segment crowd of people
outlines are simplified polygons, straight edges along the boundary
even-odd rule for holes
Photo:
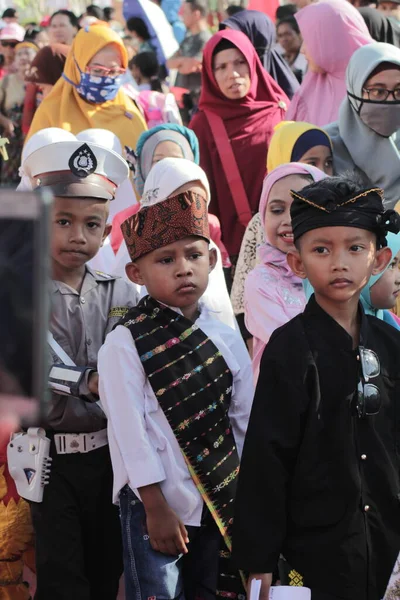
[[[238,5],[228,5],[215,23],[204,0],[126,1],[123,22],[113,9],[90,5],[82,16],[63,8],[38,23],[21,23],[16,9],[6,9],[0,21],[0,127],[7,152],[1,154],[0,186],[22,191],[50,189],[53,195],[51,230],[50,398],[44,428],[50,442],[51,470],[41,503],[29,499],[30,473],[20,498],[11,477],[4,440],[0,449],[0,598],[7,600],[157,600],[244,600],[255,580],[260,581],[260,600],[268,600],[272,587],[309,588],[312,600],[393,600],[400,597],[400,6],[396,0],[300,0],[279,7],[273,21],[267,14]],[[15,393],[12,362],[0,366],[0,393]],[[27,584],[26,564],[36,576]]]

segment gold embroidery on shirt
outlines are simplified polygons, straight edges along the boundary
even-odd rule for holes
[[[293,586],[302,587],[304,586],[303,577],[298,572],[293,569],[289,572],[289,586]]]
[[[124,317],[128,311],[130,309],[127,307],[122,307],[118,306],[116,307],[112,307],[108,315],[108,318],[119,317]]]

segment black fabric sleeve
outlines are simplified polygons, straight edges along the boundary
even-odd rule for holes
[[[291,371],[289,358],[284,364],[273,357],[274,347],[268,345],[261,360],[260,373],[244,446],[235,505],[235,514],[233,530],[233,558],[239,568],[250,573],[269,573],[274,571],[284,544],[286,533],[288,494],[304,427],[304,418],[309,402],[305,381],[301,373],[305,363],[297,354],[300,365]]]

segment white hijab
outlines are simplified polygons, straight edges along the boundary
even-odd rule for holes
[[[191,161],[181,158],[165,158],[153,166],[145,182],[143,197],[140,203],[146,206],[154,205],[168,198],[179,188],[187,183],[198,181],[205,187],[208,205],[210,201],[210,190],[207,177],[202,168]],[[216,249],[218,257],[217,263],[209,278],[209,284],[201,299],[201,303],[209,310],[211,315],[236,330],[237,325],[228,293],[224,276],[220,251],[211,240],[210,247]],[[125,276],[125,265],[130,262],[130,257],[124,240],[117,254],[114,270],[114,274]],[[148,293],[143,286],[140,292],[141,298]]]

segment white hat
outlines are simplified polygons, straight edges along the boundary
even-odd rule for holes
[[[23,27],[16,23],[10,23],[1,28],[0,35],[0,41],[10,41],[23,42],[26,31]]]
[[[110,200],[114,199],[117,188],[129,176],[129,169],[127,163],[119,154],[101,145],[79,140],[75,137],[65,140],[60,135],[59,142],[53,139],[52,143],[45,145],[31,152],[25,159],[22,166],[25,174],[29,177],[33,189],[50,188],[54,195],[64,197],[89,197]]]
[[[151,206],[165,200],[172,195],[178,189],[184,185],[191,182],[200,181],[206,191],[207,201],[207,206],[210,201],[210,190],[207,177],[203,169],[192,161],[182,158],[165,158],[153,166],[145,182],[143,197],[139,203],[143,206]]]
[[[60,141],[75,140],[75,135],[60,128],[50,127],[41,130],[32,135],[23,148],[21,159],[21,165],[19,169],[19,174],[21,180],[17,188],[18,191],[32,191],[34,187],[29,176],[26,172],[24,167],[27,157],[35,151],[44,146]]]
[[[79,140],[103,146],[113,151],[122,156],[123,154],[121,143],[118,137],[112,132],[108,130],[97,128],[91,128],[80,132],[75,136]],[[108,222],[111,222],[117,213],[137,203],[137,201],[132,184],[128,176],[126,178],[119,186],[116,193],[115,200],[110,207],[108,219]]]
[[[87,129],[80,132],[76,135],[76,139],[81,140],[103,146],[112,150],[118,154],[123,155],[121,143],[118,137],[112,132],[108,130],[97,128],[90,128],[92,129]]]

